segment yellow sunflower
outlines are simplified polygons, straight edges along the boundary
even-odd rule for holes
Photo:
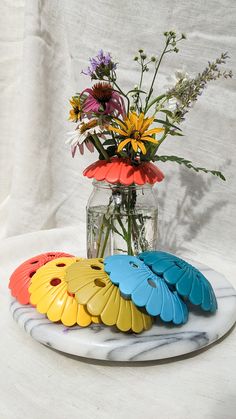
[[[119,143],[118,147],[117,152],[119,152],[129,143],[131,143],[133,149],[136,153],[140,149],[143,154],[146,154],[146,148],[144,144],[145,141],[152,142],[150,143],[158,144],[158,141],[152,137],[152,135],[160,132],[164,131],[164,128],[155,128],[148,130],[149,126],[153,123],[155,117],[144,117],[144,112],[138,115],[134,112],[130,112],[126,118],[122,121],[115,119],[115,121],[120,128],[116,128],[111,125],[110,124],[108,128],[112,131],[119,134],[126,138]]]
[[[80,99],[79,97],[75,96],[74,96],[69,100],[72,107],[72,108],[69,113],[69,120],[73,121],[74,122],[79,122],[77,121],[81,118],[82,110]]]

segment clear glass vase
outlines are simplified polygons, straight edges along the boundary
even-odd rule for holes
[[[102,257],[119,253],[124,254],[136,255],[140,252],[157,248],[158,230],[158,218],[157,193],[150,184],[125,186],[118,184],[110,184],[105,182],[95,181],[93,183],[94,188],[87,205],[87,258]]]

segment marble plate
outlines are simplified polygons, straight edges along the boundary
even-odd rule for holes
[[[120,333],[114,328],[110,328],[100,324],[94,324],[86,328],[76,327],[66,327],[58,323],[51,323],[45,316],[40,314],[30,305],[23,306],[14,299],[11,303],[11,311],[14,319],[32,338],[49,347],[71,355],[100,360],[115,361],[148,361],[169,358],[187,354],[208,346],[222,337],[231,329],[236,321],[236,291],[223,275],[197,262],[188,261],[194,266],[200,270],[212,284],[218,301],[218,311],[214,315],[203,313],[197,309],[191,310],[187,324],[177,327],[157,321],[151,329],[138,335],[132,333],[128,334]]]

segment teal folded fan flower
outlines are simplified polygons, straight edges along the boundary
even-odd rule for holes
[[[168,286],[174,289],[181,296],[190,301],[193,305],[200,306],[204,311],[208,311],[214,313],[217,309],[217,301],[212,286],[205,276],[197,269],[182,259],[169,253],[160,251],[149,251],[141,253],[138,257],[151,269],[151,271],[155,274],[162,277]]]
[[[213,313],[217,310],[217,301],[212,286],[205,276],[197,269],[182,259],[169,253],[160,251],[148,251],[141,253],[138,257],[127,255],[115,255],[105,258],[104,263],[104,268],[113,284],[119,286],[120,291],[124,297],[131,299],[136,306],[144,308],[151,316],[159,316],[162,321],[167,322],[172,322],[179,325],[188,321],[188,309],[187,302],[200,307],[202,310]]]
[[[113,255],[104,259],[104,268],[114,285],[118,285],[122,295],[127,298],[131,298],[133,302],[136,306],[145,308],[148,314],[152,316],[159,316],[165,322],[172,322],[175,324],[180,324],[185,323],[188,319],[188,310],[186,305],[180,296],[176,292],[171,290],[161,276],[154,273],[152,271],[145,263],[136,257],[127,255]]]

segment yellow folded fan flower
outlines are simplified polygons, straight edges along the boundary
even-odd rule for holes
[[[79,303],[85,305],[89,313],[94,316],[99,316],[104,324],[111,326],[116,325],[118,329],[124,332],[131,330],[137,333],[139,333],[150,328],[152,324],[152,318],[148,315],[137,308],[133,302],[122,297],[118,287],[113,284],[104,269],[102,259],[85,259],[80,262],[72,265],[66,270],[66,280],[68,283],[68,291],[75,294],[75,297]]]
[[[88,326],[92,322],[99,323],[100,319],[96,316],[91,316],[83,305],[79,305],[73,294],[68,293],[67,286],[65,279],[66,270],[71,265],[82,260],[74,257],[63,257],[54,260],[39,268],[33,276],[31,284],[29,288],[30,298],[31,304],[35,305],[38,312],[45,314],[53,322],[61,321],[66,326],[72,326],[77,323],[79,326],[84,327]]]
[[[158,141],[152,137],[152,135],[164,131],[164,128],[158,128],[148,129],[153,122],[155,118],[153,117],[149,117],[145,118],[142,112],[139,116],[134,112],[130,112],[126,118],[122,121],[115,119],[115,121],[120,128],[115,127],[111,125],[108,126],[108,129],[126,138],[121,141],[118,147],[117,152],[122,151],[125,146],[129,143],[131,143],[133,149],[136,153],[140,149],[143,154],[146,154],[146,148],[144,144],[145,141],[153,143],[158,145]]]

